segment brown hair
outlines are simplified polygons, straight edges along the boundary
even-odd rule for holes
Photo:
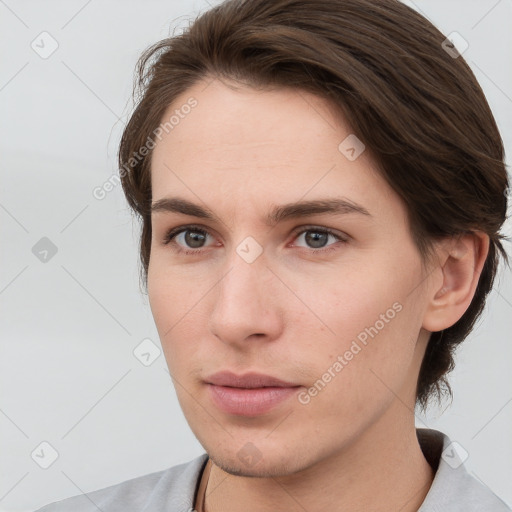
[[[479,230],[490,235],[490,248],[473,300],[462,318],[447,330],[432,333],[419,374],[416,395],[418,404],[425,408],[431,396],[436,395],[438,399],[451,390],[445,376],[454,366],[453,353],[467,335],[484,308],[486,296],[493,286],[500,252],[508,263],[499,231],[506,218],[508,182],[502,141],[492,113],[477,80],[463,58],[447,51],[444,35],[420,14],[396,0],[228,0],[202,14],[181,34],[164,39],[147,49],[138,60],[134,92],[138,91],[137,105],[123,133],[119,149],[121,180],[126,197],[142,224],[140,244],[141,273],[146,289],[151,243],[151,151],[141,158],[139,150],[149,145],[166,109],[174,99],[200,80],[212,78],[227,79],[258,88],[286,86],[301,89],[325,98],[344,115],[354,133],[370,150],[384,177],[403,200],[407,208],[412,236],[422,255],[427,258],[434,239]]]

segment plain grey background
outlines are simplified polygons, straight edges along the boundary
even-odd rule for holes
[[[0,394],[0,511],[27,511],[66,497],[91,491],[192,459],[203,452],[181,413],[162,353],[147,367],[133,353],[143,340],[150,339],[156,350],[160,345],[146,297],[140,293],[138,277],[138,233],[119,185],[100,201],[91,192],[116,172],[116,149],[123,126],[131,110],[132,77],[138,56],[147,46],[176,32],[210,5],[205,1],[106,1],[92,0],[54,1],[0,0],[0,24],[2,63],[0,68],[1,172],[0,218],[2,227],[0,295],[1,321]],[[456,370],[451,374],[454,400],[417,417],[417,425],[443,430],[467,452],[466,467],[507,502],[512,505],[512,398],[511,347],[512,283],[510,271],[503,268],[482,320],[458,353]],[[463,55],[475,73],[495,114],[510,159],[512,144],[512,0],[419,0],[405,2],[425,15],[446,34],[456,31],[470,44]],[[45,262],[36,257],[40,250],[48,250]],[[505,231],[512,234],[509,222]]]

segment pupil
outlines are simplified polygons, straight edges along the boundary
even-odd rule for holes
[[[306,240],[309,244],[309,242],[313,242],[314,249],[315,248],[322,247],[326,244],[328,233],[311,232],[315,234],[313,236],[306,234]],[[315,245],[319,240],[325,242],[319,245]]]
[[[190,235],[191,232],[186,232],[186,242],[188,246],[189,244],[192,248],[196,248],[201,247],[200,243],[204,240],[204,235],[200,233],[196,232],[192,232],[194,234]],[[199,245],[194,245],[195,241],[196,242],[199,241]]]

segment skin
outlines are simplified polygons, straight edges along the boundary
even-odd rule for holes
[[[213,211],[221,219],[221,223],[171,212],[152,213],[153,236],[148,274],[148,297],[177,396],[189,425],[213,462],[205,501],[206,511],[334,510],[366,511],[417,511],[428,491],[435,473],[424,458],[416,437],[414,419],[415,390],[419,369],[430,332],[451,326],[469,306],[488,247],[488,239],[482,233],[436,243],[434,262],[425,265],[411,236],[404,204],[380,175],[367,150],[351,162],[337,148],[352,130],[324,99],[294,89],[256,90],[240,85],[237,91],[218,80],[195,84],[166,109],[165,119],[192,95],[199,103],[155,146],[151,162],[153,202],[169,196],[185,198]],[[229,370],[239,374],[255,371],[296,383],[304,392],[320,379],[366,327],[372,326],[396,302],[403,308],[305,405],[293,396],[267,413],[249,418],[224,413],[212,402],[204,378],[218,371]],[[272,205],[341,196],[366,208],[370,214],[350,213],[341,215],[317,214],[307,218],[288,219],[271,228],[262,221]],[[163,240],[168,229],[194,224],[209,232],[202,246],[178,234],[175,246],[201,253],[181,254]],[[238,255],[236,248],[249,235],[264,251],[250,264]],[[333,235],[314,244],[315,228],[330,228],[346,238],[340,242]],[[260,461],[251,465],[237,456],[247,450],[250,442]]]

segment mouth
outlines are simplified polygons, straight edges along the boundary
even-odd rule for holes
[[[204,380],[208,383],[219,386],[250,389],[270,387],[295,387],[299,385],[291,382],[284,381],[275,377],[259,373],[253,372],[247,373],[243,375],[236,375],[235,373],[228,371],[223,371],[214,374]]]
[[[224,371],[215,374],[205,379],[213,403],[222,411],[228,414],[240,416],[252,417],[267,413],[294,395],[301,386],[297,384],[259,373],[248,373],[240,376],[228,371]]]

